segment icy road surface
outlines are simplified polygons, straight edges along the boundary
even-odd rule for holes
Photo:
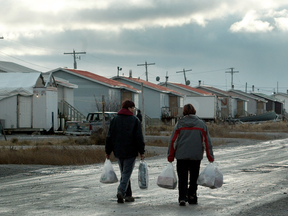
[[[268,214],[263,206],[269,205],[273,202],[282,200],[288,200],[288,139],[263,142],[251,142],[244,145],[231,145],[214,148],[215,160],[224,176],[224,185],[218,189],[211,189],[200,186],[198,188],[198,205],[188,205],[182,208],[178,204],[178,189],[170,190],[161,188],[156,185],[157,177],[167,164],[165,155],[147,159],[149,171],[149,187],[147,191],[139,189],[137,180],[139,161],[137,161],[131,180],[135,203],[118,204],[116,200],[116,194],[118,183],[112,184],[103,184],[99,182],[103,164],[99,164],[84,166],[50,166],[0,165],[0,215],[83,215],[201,215],[211,215],[215,216],[232,215],[248,215],[249,211],[253,215],[288,215],[288,209],[287,205],[276,207],[273,214]],[[205,168],[208,162],[206,158],[201,163],[201,171]],[[113,163],[116,174],[120,178],[118,165]],[[10,169],[18,169],[17,173],[9,173]],[[258,209],[258,213],[253,213],[253,209]]]

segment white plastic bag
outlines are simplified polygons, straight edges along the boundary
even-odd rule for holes
[[[173,164],[171,163],[170,162],[160,174],[158,177],[157,181],[157,185],[160,187],[168,189],[175,189],[177,185],[177,179],[176,174],[174,170]]]
[[[102,173],[100,178],[100,182],[103,183],[114,183],[118,181],[118,179],[115,172],[114,171],[111,161],[108,159],[106,159],[104,164]]]
[[[209,163],[205,169],[201,172],[197,180],[197,184],[202,186],[209,187],[212,189],[218,188],[222,186],[223,182],[223,175],[216,165],[215,163]]]
[[[142,160],[140,160],[139,168],[138,173],[138,184],[140,189],[148,189],[149,178],[148,175],[148,167],[146,161]]]

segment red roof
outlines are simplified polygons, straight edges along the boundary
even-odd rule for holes
[[[124,77],[125,78],[139,83],[141,84],[142,82],[144,86],[145,85],[153,88],[156,89],[163,91],[165,91],[173,93],[179,95],[184,95],[180,93],[171,89],[167,88],[163,86],[158,85],[144,80],[137,78]],[[123,76],[121,77],[123,78]]]
[[[83,76],[87,77],[100,82],[105,83],[109,85],[120,87],[125,87],[131,89],[135,91],[139,91],[140,90],[136,89],[129,85],[119,82],[118,81],[107,78],[104,77],[87,71],[78,70],[74,69],[64,69],[71,72],[76,73]]]
[[[213,94],[209,92],[203,91],[203,90],[191,87],[190,86],[178,83],[172,83],[170,84],[176,85],[183,88],[196,92],[204,95],[210,95],[212,96]]]

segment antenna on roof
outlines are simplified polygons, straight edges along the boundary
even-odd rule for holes
[[[117,77],[119,77],[119,71],[121,71],[123,69],[118,66],[117,69]]]

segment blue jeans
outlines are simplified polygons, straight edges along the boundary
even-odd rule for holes
[[[136,157],[132,157],[134,158],[117,158],[121,174],[120,184],[119,184],[118,188],[118,192],[121,192],[124,197],[127,196],[132,196],[131,184],[130,179],[132,173],[135,165]]]

